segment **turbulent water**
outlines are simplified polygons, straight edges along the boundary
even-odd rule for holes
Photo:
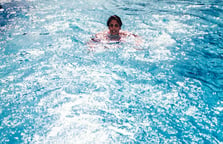
[[[0,143],[59,143],[79,143],[83,144],[92,143],[180,143],[223,143],[223,137],[223,20],[223,2],[219,0],[206,0],[202,1],[178,0],[146,1],[140,0],[113,0],[109,1],[103,0],[92,1],[88,0],[77,1],[69,0],[27,0],[13,1],[5,0],[0,2],[1,6],[0,13]],[[130,42],[115,44],[97,44],[95,51],[89,51],[88,40],[96,33],[107,29],[106,24],[108,17],[115,14],[119,15],[124,23],[122,29],[139,35],[143,40],[140,49]]]

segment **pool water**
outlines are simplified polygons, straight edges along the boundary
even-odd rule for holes
[[[188,0],[182,1],[164,0],[158,1],[128,0],[99,0],[95,1],[85,0],[80,1],[66,0],[53,0],[49,1],[39,0],[24,0],[16,1],[4,0],[0,2],[2,9],[0,9],[0,143],[33,143],[37,144],[50,143],[54,144],[69,143],[81,144],[122,143],[210,143],[217,144],[223,142],[223,34],[223,1],[219,0],[192,1]],[[107,29],[106,24],[108,17],[115,14],[119,15],[123,22],[123,29],[139,35],[143,40],[140,46],[141,50],[137,50],[138,47],[131,42],[104,45],[99,43],[94,51],[89,51],[88,41],[95,33]]]

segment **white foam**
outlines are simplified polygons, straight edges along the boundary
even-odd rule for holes
[[[61,22],[56,21],[53,23],[48,24],[50,25],[46,25],[44,26],[47,30],[48,31],[51,33],[58,31],[66,31],[64,30],[69,29],[69,23],[68,22],[60,21]],[[54,15],[56,16],[51,16],[45,17],[48,19],[50,19],[58,17],[59,16]]]
[[[166,25],[166,29],[171,33],[184,33],[182,34],[188,33],[188,30],[186,30],[191,28],[187,25],[180,23],[176,21],[171,21]]]
[[[3,89],[1,89],[1,94],[8,92],[7,90]]]
[[[89,114],[85,113],[84,112],[85,109],[89,107],[94,109],[94,107],[104,107],[104,106],[98,103],[93,102],[89,101],[90,96],[86,95],[82,97],[84,98],[80,98],[75,101],[67,103],[62,104],[60,107],[48,110],[49,113],[59,114],[60,118],[49,126],[50,130],[47,135],[43,136],[39,136],[37,133],[34,137],[33,143],[43,143],[41,142],[49,143],[78,143],[101,142],[107,142],[108,136],[106,130],[101,126],[100,121],[97,120],[101,117],[90,113]],[[75,114],[73,113],[72,115],[72,107],[75,107],[73,106],[77,106],[80,113],[80,115]],[[75,97],[74,94],[73,97]]]
[[[190,106],[185,113],[186,115],[195,117],[195,116],[198,111],[198,109],[194,106]]]
[[[8,3],[12,2],[12,0],[1,0],[1,3]],[[22,0],[18,0],[16,1],[20,1]]]
[[[168,47],[176,43],[176,41],[172,39],[170,35],[164,32],[163,33],[152,40],[152,43],[151,41],[149,48],[150,46],[150,58],[146,58],[145,61],[149,61],[153,62],[163,60],[169,60],[174,59],[174,57],[170,51],[167,47]]]
[[[38,50],[32,49],[34,50],[30,50],[26,52],[29,53],[33,56],[39,56],[45,53],[44,51]]]
[[[222,112],[223,111],[223,107],[219,106],[220,107],[216,107],[215,109],[217,112],[218,113]]]
[[[170,46],[175,43],[177,42],[173,39],[172,39],[170,35],[164,32],[162,32],[162,34],[157,37],[153,40],[153,44],[152,45],[160,47],[165,47]]]

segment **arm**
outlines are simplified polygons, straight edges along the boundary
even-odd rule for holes
[[[106,32],[100,32],[96,34],[92,37],[90,39],[87,43],[87,44],[89,47],[88,51],[89,50],[92,51],[97,47],[98,47],[98,43],[103,42],[104,39],[105,41],[106,37]]]

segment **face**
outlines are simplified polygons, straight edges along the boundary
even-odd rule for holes
[[[109,30],[111,35],[119,35],[119,32],[121,28],[117,21],[115,20],[111,20],[111,22],[109,24]]]

